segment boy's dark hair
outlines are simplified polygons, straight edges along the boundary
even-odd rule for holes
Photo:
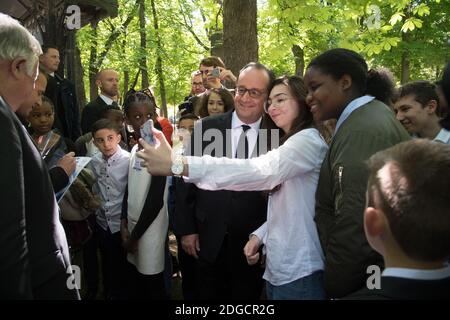
[[[245,70],[249,68],[253,68],[259,70],[264,71],[267,73],[269,80],[269,86],[274,80],[275,82],[275,76],[274,72],[263,64],[258,62],[251,62],[247,64],[239,71],[238,79],[239,79],[239,75]]]
[[[49,48],[53,49],[58,50],[58,52],[60,51],[58,47],[54,44],[52,43],[48,43],[41,46],[43,54],[46,54]]]
[[[55,111],[55,108],[52,100],[46,96],[44,94],[42,97],[42,104],[46,103],[46,104],[50,105],[53,112]]]
[[[92,136],[94,137],[96,132],[103,129],[107,129],[112,130],[118,134],[121,134],[121,128],[120,128],[112,121],[108,119],[101,119],[97,121],[92,125],[91,130]]]
[[[183,115],[179,118],[178,123],[178,125],[181,121],[186,120],[195,120],[193,121],[199,120],[199,117],[192,113],[188,113]]]
[[[199,67],[202,65],[208,67],[219,67],[226,68],[224,63],[220,57],[215,56],[211,56],[209,57],[203,58],[200,62]]]
[[[450,146],[444,144],[423,139],[416,139],[398,144],[388,149],[374,154],[368,161],[370,172],[368,186],[369,206],[377,207],[383,211],[387,218],[392,235],[406,255],[413,259],[421,261],[437,261],[450,256],[450,198],[448,194],[450,187]]]
[[[439,102],[439,98],[436,91],[436,86],[432,83],[428,81],[413,81],[415,82],[410,82],[400,87],[398,91],[398,99],[407,96],[412,95],[416,101],[420,103],[422,107],[425,107],[430,100],[435,100],[437,105],[436,110],[436,114],[440,114]]]
[[[228,91],[227,89],[223,88],[214,88],[202,95],[200,103],[200,107],[198,112],[200,117],[203,118],[209,115],[208,110],[208,104],[209,98],[212,92],[213,92],[220,96],[224,104],[224,113],[229,111],[230,110],[234,109],[234,99],[233,94]]]

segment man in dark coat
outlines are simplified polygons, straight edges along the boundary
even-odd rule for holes
[[[73,275],[65,233],[59,220],[59,213],[48,171],[37,149],[22,124],[14,113],[32,92],[38,71],[38,56],[42,52],[39,44],[35,38],[15,20],[8,16],[0,13],[0,163],[0,198],[0,299],[79,299],[77,285],[77,274]]]

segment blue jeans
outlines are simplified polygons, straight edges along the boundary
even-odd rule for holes
[[[268,300],[324,300],[326,297],[325,291],[323,287],[323,271],[316,271],[310,275],[296,280],[292,282],[283,285],[275,286],[270,283],[266,280],[266,292]]]

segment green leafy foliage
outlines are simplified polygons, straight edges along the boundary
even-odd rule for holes
[[[366,57],[372,67],[388,67],[399,79],[402,73],[401,60],[406,55],[410,62],[410,78],[435,80],[446,61],[450,58],[450,1],[429,0],[258,0],[258,26],[259,60],[274,69],[277,75],[295,73],[295,65],[292,47],[299,46],[303,51],[305,65],[317,54],[334,47],[345,47],[359,52]],[[222,30],[222,0],[155,0],[158,14],[159,30],[162,46],[158,49],[150,5],[146,0],[146,17],[147,49],[140,48],[138,14],[133,0],[119,0],[119,14],[115,19],[108,18],[99,22],[96,31],[89,25],[77,32],[77,40],[85,73],[85,87],[89,88],[88,77],[89,64],[95,63],[100,68],[114,68],[120,72],[122,89],[125,72],[129,72],[131,86],[137,73],[139,58],[146,55],[150,82],[158,98],[159,94],[158,80],[155,72],[156,52],[160,49],[168,105],[172,107],[168,115],[174,114],[174,108],[190,92],[190,73],[198,68],[199,59],[210,54],[212,33]],[[97,50],[97,58],[103,50],[108,50],[103,60],[91,61],[91,48],[94,44]],[[121,27],[131,14],[133,18],[126,28]],[[119,36],[109,44],[108,40],[115,31]]]

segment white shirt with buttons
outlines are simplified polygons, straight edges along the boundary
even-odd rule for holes
[[[93,187],[93,192],[101,198],[102,202],[102,207],[96,213],[96,220],[100,227],[105,230],[110,229],[111,233],[115,233],[120,231],[121,216],[122,204],[128,180],[128,169],[130,156],[129,152],[122,149],[118,146],[117,152],[108,159],[105,159],[101,153],[94,155],[89,165],[96,175],[97,181]]]

